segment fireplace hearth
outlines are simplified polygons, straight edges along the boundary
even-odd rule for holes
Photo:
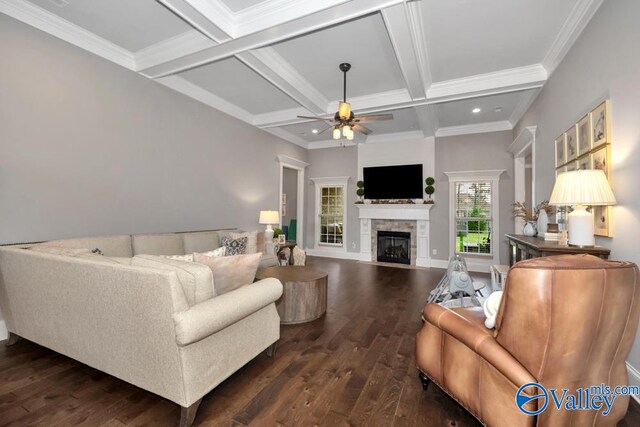
[[[405,264],[409,265],[411,262],[411,240],[410,238],[411,234],[407,232],[383,231],[377,231],[377,262],[385,262]]]

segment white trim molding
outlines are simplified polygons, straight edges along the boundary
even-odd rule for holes
[[[640,387],[640,372],[627,361],[626,363],[627,371],[629,379],[629,385],[633,386],[637,386]],[[636,400],[637,403],[640,403],[640,396],[635,395],[631,395],[632,398]]]
[[[8,335],[8,330],[6,326],[6,324],[4,320],[0,320],[0,341],[2,341],[8,339],[9,333]]]
[[[501,174],[505,172],[504,168],[497,170],[459,171],[443,172],[447,175],[449,182],[449,214],[448,218],[449,228],[449,259],[455,254],[456,241],[455,194],[455,184],[459,182],[491,181],[492,236],[491,241],[491,255],[477,255],[466,253],[461,254],[467,259],[468,269],[475,271],[489,271],[489,266],[500,263],[499,244],[500,239],[499,216],[500,212],[499,191],[499,182]],[[470,263],[473,267],[469,266]]]
[[[296,209],[297,218],[302,219],[296,222],[297,226],[296,235],[296,244],[300,247],[304,247],[304,225],[305,187],[306,189],[304,176],[305,170],[310,164],[300,160],[286,155],[278,155],[276,159],[279,163],[279,197],[278,202],[279,210],[281,209],[283,190],[284,168],[292,169],[297,171],[297,196],[297,204]],[[282,217],[280,214],[280,229],[282,226]]]
[[[528,203],[530,207],[535,206],[535,139],[537,128],[536,126],[524,127],[508,148],[507,151],[513,154],[514,158],[514,201],[522,201]],[[526,196],[526,181],[525,177],[527,168],[531,168],[531,187],[530,192],[531,196],[531,200],[525,200]],[[514,224],[516,233],[520,233],[523,229],[525,223],[522,218],[514,218]],[[525,161],[530,154],[531,158],[531,164],[527,165]]]
[[[352,180],[350,176],[339,176],[337,177],[322,177],[310,178],[315,187],[315,216],[314,245],[315,251],[330,253],[338,252],[347,253],[347,216],[348,212],[347,195],[348,182]],[[321,189],[324,187],[342,187],[343,197],[342,244],[341,246],[336,244],[324,245],[319,243],[320,229],[320,223]]]
[[[489,122],[467,125],[443,127],[438,129],[435,134],[436,137],[442,137],[463,135],[472,134],[494,132],[501,131],[512,130],[513,126],[510,121],[506,121]]]
[[[323,249],[323,248],[318,249],[316,248],[305,248],[307,255],[320,257],[353,260],[362,261],[360,253],[356,252],[352,252],[340,250]]]

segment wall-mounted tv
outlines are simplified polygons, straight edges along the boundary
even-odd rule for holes
[[[390,166],[376,167],[367,167],[363,168],[364,196],[367,199],[419,199],[423,198],[423,177],[422,164],[415,164],[413,165]]]

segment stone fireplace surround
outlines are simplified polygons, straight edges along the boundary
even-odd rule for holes
[[[429,211],[433,204],[356,204],[359,211],[360,233],[360,259],[364,261],[377,261],[377,230],[394,231],[402,231],[411,233],[411,266],[431,267],[431,260],[429,254]]]

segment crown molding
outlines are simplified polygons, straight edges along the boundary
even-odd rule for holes
[[[273,128],[261,129],[277,137],[299,146],[303,148],[308,149],[309,143],[302,138],[282,128],[275,127]]]
[[[193,53],[216,45],[216,43],[196,30],[191,30],[150,46],[134,53],[135,61],[137,69],[145,69],[178,58],[187,54]]]
[[[424,81],[416,51],[418,50],[415,44],[417,40],[412,29],[414,21],[410,20],[406,3],[402,3],[385,9],[381,11],[382,17],[393,48],[408,91],[412,100],[421,100],[426,98],[426,90],[424,85]]]
[[[168,76],[155,81],[176,91],[188,96],[238,119],[253,125],[253,115],[247,111],[209,92],[179,76]]]
[[[102,38],[43,9],[29,2],[21,0],[0,0],[0,12],[49,34],[124,67],[135,71],[136,66],[133,53]]]
[[[232,37],[235,37],[236,27],[236,23],[233,13],[221,0],[183,0],[195,10],[221,30]]]
[[[400,104],[400,108],[405,108],[403,107],[412,102],[411,97],[406,88],[392,90],[356,97],[349,98],[352,110],[357,111],[361,114],[372,112],[372,110],[377,111],[381,111],[392,108],[392,106]],[[341,101],[330,101],[328,108],[328,113],[332,118],[334,113],[338,110],[339,102]]]
[[[512,112],[509,118],[509,122],[515,127],[519,121],[529,109],[539,94],[542,88],[538,88],[532,91],[524,93]]]
[[[302,123],[310,122],[313,120],[307,119],[301,119],[296,117],[299,115],[308,115],[309,111],[301,107],[288,109],[254,115],[253,125],[264,129]]]
[[[229,35],[220,29],[220,28],[203,16],[197,11],[185,0],[155,0],[157,1],[180,18],[207,37],[217,43],[221,43],[230,39]]]
[[[499,169],[497,170],[490,170],[468,171],[457,171],[443,172],[449,177],[449,182],[472,181],[485,179],[488,180],[495,181],[499,180],[500,175],[506,171],[505,169]]]
[[[367,136],[365,141],[367,144],[378,143],[384,143],[404,141],[414,140],[421,140],[425,139],[424,133],[420,130],[415,130],[409,131],[390,133],[382,134],[374,134]]]
[[[574,6],[561,28],[558,34],[544,58],[542,64],[549,75],[555,70],[569,50],[573,45],[586,26],[590,21],[603,2],[603,0],[577,0]]]
[[[433,100],[440,98],[453,98],[460,95],[464,95],[469,97],[469,94],[487,91],[493,91],[497,89],[504,92],[542,86],[547,78],[547,72],[541,64],[536,64],[527,66],[503,70],[456,79],[433,83],[427,91],[427,95],[428,99]]]
[[[436,137],[443,137],[482,133],[504,131],[513,129],[512,124],[506,120],[504,121],[488,122],[468,125],[444,127],[438,129],[435,134]]]
[[[278,162],[297,169],[302,170],[309,166],[309,163],[300,160],[287,155],[279,155],[275,158],[277,158]]]
[[[310,150],[319,149],[332,148],[349,147],[358,145],[359,143],[355,141],[350,141],[342,139],[338,140],[329,139],[329,140],[318,141],[314,141],[309,143],[307,148]]]
[[[529,126],[524,128],[523,128],[516,138],[513,141],[508,148],[507,151],[511,153],[517,158],[523,150],[529,146],[530,142],[534,140],[537,129],[537,126]]]

